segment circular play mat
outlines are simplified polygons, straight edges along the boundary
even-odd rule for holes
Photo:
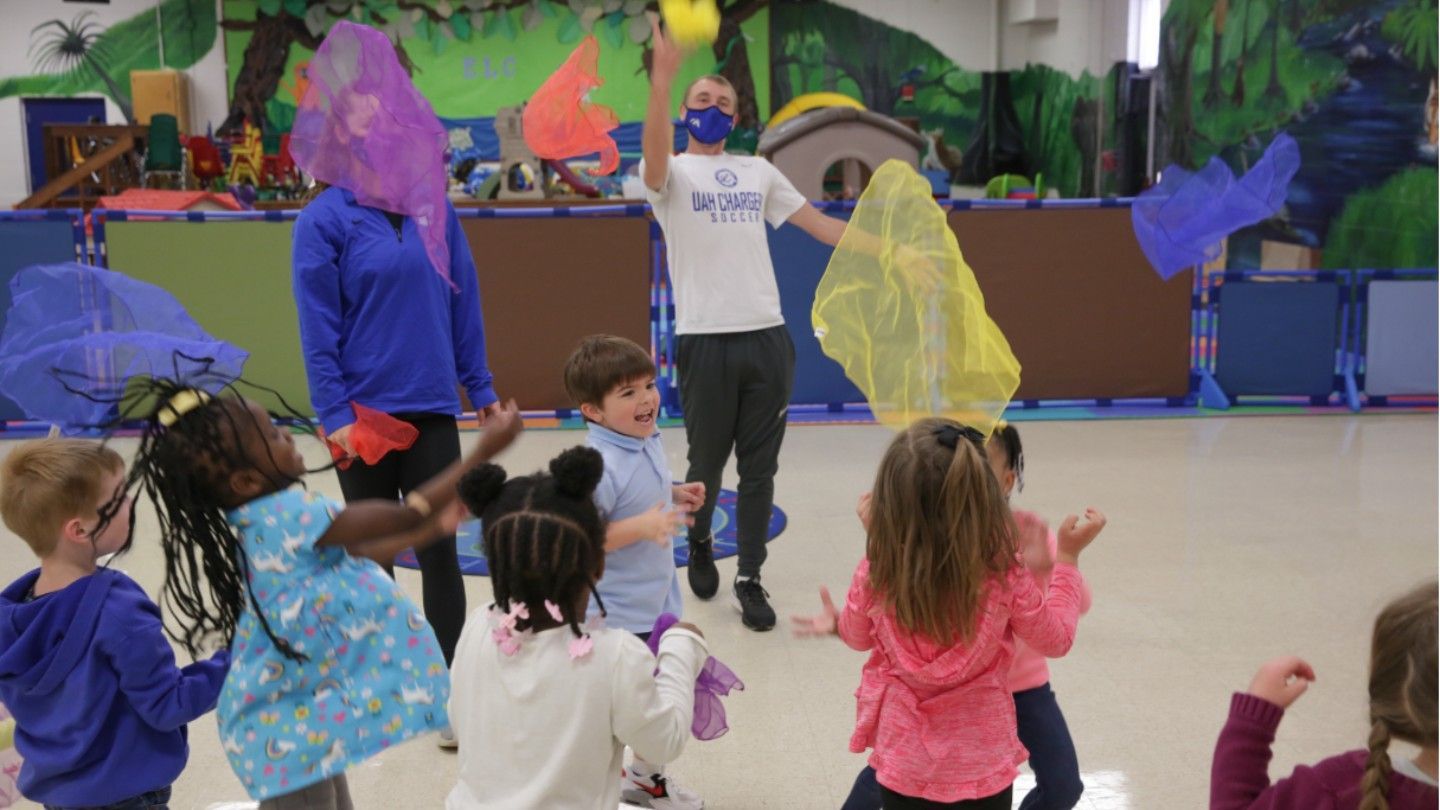
[[[715,556],[717,560],[737,554],[735,510],[737,493],[731,490],[721,490],[712,519],[712,529],[715,539]],[[456,542],[461,570],[465,575],[488,576],[488,567],[482,549],[480,520],[468,520],[459,527]],[[786,515],[777,507],[773,507],[768,529],[767,543],[782,533],[786,526]],[[688,565],[688,547],[686,536],[682,533],[674,539],[674,554],[677,567]],[[419,568],[413,551],[407,550],[394,559],[397,566],[415,569]]]

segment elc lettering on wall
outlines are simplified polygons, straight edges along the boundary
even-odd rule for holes
[[[502,78],[511,79],[515,78],[517,61],[515,56],[511,55],[498,60],[498,65],[488,55],[478,60],[474,57],[466,57],[463,62],[463,76],[465,80],[472,80],[479,79],[492,80]]]

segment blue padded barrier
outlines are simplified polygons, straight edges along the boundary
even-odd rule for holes
[[[1213,337],[1213,384],[1226,400],[1241,396],[1280,397],[1306,397],[1315,405],[1326,404],[1334,392],[1345,390],[1344,337],[1347,333],[1349,286],[1352,276],[1350,272],[1264,271],[1226,274],[1222,284],[1211,290]],[[1224,400],[1206,405],[1225,407]],[[1203,381],[1207,389],[1211,381]]]

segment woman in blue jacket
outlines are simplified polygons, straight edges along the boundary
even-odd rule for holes
[[[331,186],[314,197],[296,220],[293,249],[293,282],[312,404],[330,440],[348,452],[348,432],[355,419],[352,403],[374,408],[414,425],[420,433],[411,449],[390,453],[373,466],[355,458],[348,469],[337,470],[345,500],[402,497],[461,456],[456,419],[461,406],[455,383],[461,384],[482,419],[499,406],[486,356],[477,274],[466,239],[453,208],[447,206],[446,240],[450,248],[449,282],[435,271],[411,218],[358,204],[352,191]],[[417,553],[423,580],[425,614],[434,628],[448,664],[466,616],[466,599],[454,542],[439,541]]]

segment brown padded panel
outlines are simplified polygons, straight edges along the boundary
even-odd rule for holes
[[[574,218],[536,219],[462,219],[479,278],[489,365],[500,397],[514,398],[523,410],[547,410],[573,407],[564,389],[562,374],[565,361],[581,337],[602,332],[626,337],[650,349],[650,220],[643,218]]]
[[[1005,334],[1022,367],[1018,399],[1051,399],[1185,396],[1189,387],[1191,270],[1163,282],[1147,262],[1133,235],[1129,208],[951,211],[949,222],[985,296],[987,310]]]

